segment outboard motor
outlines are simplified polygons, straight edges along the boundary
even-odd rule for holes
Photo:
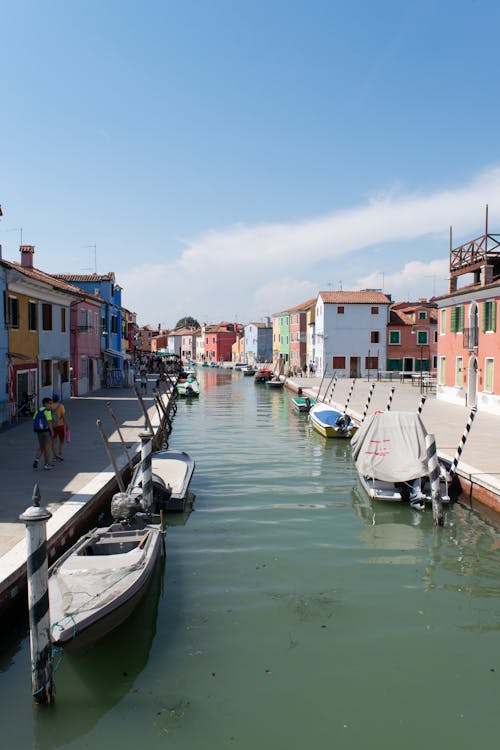
[[[338,416],[335,425],[339,431],[345,434],[348,432],[349,426],[351,421],[349,416],[345,414]]]
[[[124,492],[118,492],[113,495],[110,508],[112,517],[115,521],[130,520],[139,512],[143,510],[138,500],[138,498]]]
[[[311,408],[311,399],[308,397],[305,398],[305,404],[308,412]]]

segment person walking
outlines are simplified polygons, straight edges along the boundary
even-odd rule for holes
[[[59,461],[63,461],[63,450],[69,425],[67,420],[65,406],[60,402],[60,398],[58,394],[54,393],[52,397],[52,424],[53,428],[52,445],[53,458]],[[56,447],[59,442],[59,448]]]
[[[145,394],[147,393],[147,376],[146,371],[144,368],[141,372],[140,378],[141,392]]]
[[[45,463],[43,469],[48,470],[52,469],[50,462],[50,453],[51,439],[53,435],[52,416],[52,399],[49,397],[45,397],[42,402],[42,407],[38,408],[33,417],[33,426],[38,439],[39,447],[35,455],[33,462],[33,468],[37,470],[40,459],[43,453]]]

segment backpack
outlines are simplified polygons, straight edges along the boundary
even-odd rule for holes
[[[40,432],[49,430],[45,411],[43,408],[39,408],[34,417],[34,423],[33,427],[35,432]]]

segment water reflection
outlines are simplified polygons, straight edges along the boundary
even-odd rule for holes
[[[149,589],[140,605],[132,614],[125,623],[100,641],[84,654],[64,654],[60,668],[56,675],[56,700],[53,706],[43,709],[34,707],[35,737],[35,750],[51,750],[89,732],[108,711],[131,691],[138,676],[147,664],[151,647],[156,631],[158,604],[162,593],[165,565],[163,556],[158,562]]]

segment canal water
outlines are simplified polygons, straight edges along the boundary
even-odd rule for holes
[[[371,505],[358,487],[348,442],[326,440],[312,431],[306,417],[293,412],[288,391],[275,391],[237,373],[202,369],[200,401],[180,402],[169,447],[192,452],[197,464],[192,488],[196,495],[193,512],[169,527],[166,554],[141,609],[124,625],[83,656],[64,655],[56,674],[57,699],[53,708],[33,707],[30,694],[29,647],[26,632],[4,634],[0,660],[1,730],[9,748],[220,750],[224,748],[290,750],[313,748],[408,750],[446,746],[458,750],[497,745],[500,728],[500,533],[493,523],[457,503],[446,511],[445,528],[434,529],[430,512],[421,515],[405,506]]]

